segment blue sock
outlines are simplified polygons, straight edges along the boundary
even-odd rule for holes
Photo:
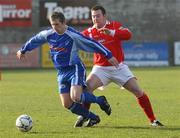
[[[81,99],[80,102],[85,103],[97,103],[97,97],[91,93],[87,92],[83,92],[81,95]]]
[[[93,94],[88,92],[84,92],[81,94],[81,98],[80,102],[85,103],[94,103],[101,104],[103,102],[101,98],[99,97],[97,97]]]
[[[74,103],[70,106],[72,107],[69,107],[69,109],[72,113],[83,116],[84,117],[89,118],[93,118],[93,119],[97,117],[94,113],[91,112],[87,109],[82,106],[82,104],[73,102]]]

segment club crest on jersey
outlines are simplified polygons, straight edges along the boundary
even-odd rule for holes
[[[67,86],[64,84],[60,84],[59,87],[61,89],[63,89]]]

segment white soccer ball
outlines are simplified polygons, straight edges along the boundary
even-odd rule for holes
[[[19,130],[22,132],[27,132],[31,130],[33,126],[33,121],[31,117],[32,116],[29,116],[25,114],[21,115],[16,119],[16,126],[18,129]]]

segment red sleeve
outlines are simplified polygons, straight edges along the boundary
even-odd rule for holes
[[[128,28],[123,28],[121,24],[122,23],[116,22],[114,20],[113,25],[114,30],[115,28],[115,33],[114,37],[117,37],[118,39],[125,40],[129,40],[131,38],[132,34],[129,30]]]

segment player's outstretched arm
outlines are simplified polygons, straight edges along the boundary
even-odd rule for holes
[[[111,57],[108,61],[114,66],[117,68],[119,67],[119,63],[117,59],[115,57]]]
[[[17,51],[16,55],[19,60],[23,59],[24,57],[25,59],[25,54],[21,54],[23,53],[19,50],[20,51]]]

